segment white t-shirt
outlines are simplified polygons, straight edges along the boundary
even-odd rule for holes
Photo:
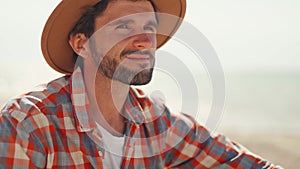
[[[105,129],[100,125],[97,122],[97,127],[101,132],[103,136],[103,140],[105,148],[105,154],[104,158],[103,163],[104,168],[111,169],[115,169],[120,168],[123,152],[124,141],[125,137],[120,137],[114,136]]]

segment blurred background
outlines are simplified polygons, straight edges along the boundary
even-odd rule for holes
[[[252,151],[269,160],[286,168],[296,168],[300,160],[300,87],[300,21],[300,1],[294,0],[251,0],[239,1],[235,0],[219,1],[187,0],[188,4],[186,20],[197,28],[209,41],[217,53],[224,70],[226,89],[226,99],[221,121],[216,125],[217,131],[244,145]],[[39,84],[47,82],[62,75],[51,69],[43,59],[40,47],[40,37],[45,23],[51,12],[60,1],[59,0],[39,1],[28,0],[24,1],[11,0],[2,2],[0,9],[1,28],[0,37],[1,60],[0,65],[0,102],[1,108],[11,98],[30,90]],[[187,64],[197,79],[198,91],[200,97],[199,122],[204,124],[211,105],[211,88],[208,74],[201,62],[190,62],[188,55],[194,54],[182,51],[177,52],[175,56],[183,56],[183,62]],[[170,85],[172,79],[163,74],[156,72],[153,81],[149,86],[145,86],[145,90],[152,91],[158,88],[162,91],[168,105],[172,109],[180,111],[180,91],[176,85]],[[174,46],[171,42],[160,50],[175,52]]]

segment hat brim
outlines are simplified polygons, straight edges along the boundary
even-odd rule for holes
[[[62,0],[62,2],[57,6],[49,17],[46,23],[42,34],[41,43],[41,47],[43,55],[47,63],[55,70],[61,73],[66,74],[71,74],[73,71],[75,62],[73,58],[73,51],[71,47],[68,42],[68,35],[71,30],[84,12],[84,7],[88,6],[92,6],[99,2],[99,0]],[[165,13],[173,16],[177,16],[176,19],[171,21],[163,17],[159,19],[158,33],[162,28],[164,33],[165,34],[157,34],[157,48],[159,48],[168,41],[171,37],[177,30],[180,25],[183,18],[185,14],[186,6],[186,0],[152,0],[156,6],[159,13]]]

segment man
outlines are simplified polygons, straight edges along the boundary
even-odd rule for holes
[[[279,168],[244,149],[239,145],[222,136],[212,137],[208,131],[191,117],[183,114],[173,114],[162,104],[145,97],[140,90],[133,89],[129,85],[140,85],[147,84],[151,79],[154,62],[155,50],[164,44],[180,25],[180,18],[183,18],[185,11],[185,0],[179,0],[101,0],[63,0],[49,17],[42,36],[42,50],[46,60],[52,68],[67,75],[47,84],[44,89],[28,93],[8,103],[1,111],[0,126],[0,168],[149,168],[153,169],[160,168]],[[168,20],[155,11],[179,16],[177,20]],[[168,34],[162,35],[156,35],[161,31]]]

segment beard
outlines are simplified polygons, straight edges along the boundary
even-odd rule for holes
[[[124,50],[120,55],[120,56],[123,61],[118,61],[115,57],[117,56],[111,56],[109,53],[102,58],[98,67],[98,72],[102,73],[105,76],[111,79],[116,80],[123,83],[131,85],[143,85],[147,84],[151,81],[153,72],[154,60],[154,56],[148,51],[140,52],[142,51],[136,50]],[[150,56],[151,60],[150,63],[146,64],[139,64],[139,68],[134,70],[129,68],[128,65],[126,67],[126,62],[125,55],[133,53],[146,54]]]

